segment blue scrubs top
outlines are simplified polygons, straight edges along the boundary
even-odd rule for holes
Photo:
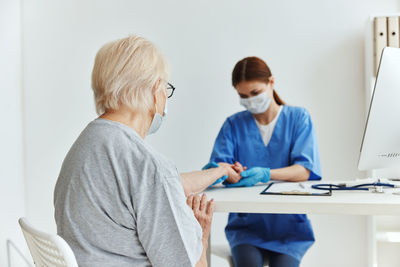
[[[210,161],[232,163],[238,161],[249,168],[256,167],[267,167],[273,169],[299,164],[310,170],[310,180],[321,180],[321,173],[318,146],[315,131],[309,113],[303,108],[284,105],[278,118],[269,143],[265,146],[253,115],[247,111],[237,113],[227,118],[222,127],[216,139]],[[248,244],[272,251],[292,256],[300,261],[305,253],[315,240],[311,224],[306,215],[302,214],[257,214],[231,213],[225,230],[226,236],[232,248],[240,244]]]

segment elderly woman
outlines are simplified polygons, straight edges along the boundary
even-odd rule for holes
[[[165,158],[154,150],[144,139],[148,134],[156,132],[165,116],[167,98],[171,96],[174,88],[167,83],[168,77],[167,62],[154,45],[142,37],[131,36],[104,45],[97,54],[92,74],[92,83],[97,113],[101,116],[88,124],[70,149],[63,163],[54,192],[55,216],[58,234],[64,238],[71,247],[80,266],[207,266],[205,255],[214,205],[212,201],[207,201],[206,196],[192,195],[203,190],[223,175],[238,176],[229,164],[222,164],[216,168],[184,174],[179,174],[173,162]]]

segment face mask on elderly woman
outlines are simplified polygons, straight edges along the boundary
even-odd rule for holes
[[[163,121],[164,120],[165,120],[167,113],[167,106],[168,102],[166,100],[164,111],[164,115],[159,114],[157,111],[157,104],[156,107],[156,111],[152,120],[152,122],[148,132],[148,135],[152,134],[158,131],[159,127],[160,128]]]

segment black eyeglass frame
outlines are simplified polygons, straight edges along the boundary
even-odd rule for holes
[[[169,96],[168,94],[168,98],[172,97],[176,88],[170,83],[168,81],[167,86],[167,93],[169,93],[168,89],[169,90],[173,90],[172,91],[170,94]]]

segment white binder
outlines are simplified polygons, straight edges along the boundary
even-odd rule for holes
[[[387,18],[385,17],[376,17],[374,23],[374,44],[375,42],[374,49],[374,74],[376,75],[378,69],[379,63],[383,49],[383,48],[387,46]]]
[[[391,47],[399,48],[400,37],[399,36],[399,17],[388,17],[387,24],[388,28],[387,32],[388,38],[388,46]]]

